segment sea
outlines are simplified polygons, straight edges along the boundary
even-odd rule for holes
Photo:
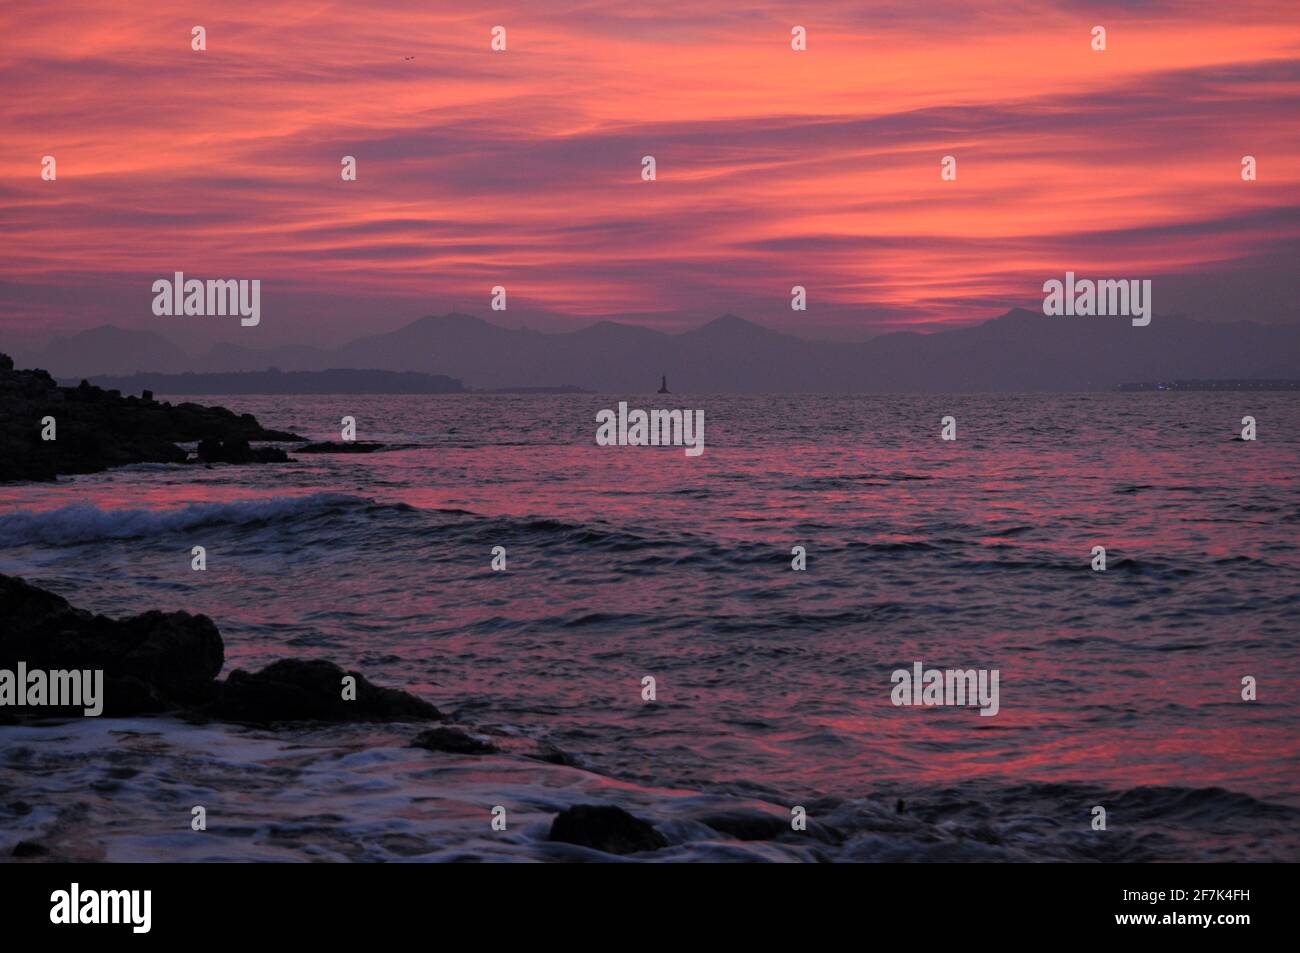
[[[432,702],[498,753],[467,757],[411,747],[421,724],[242,727],[169,718],[91,719],[0,727],[0,856],[27,841],[57,860],[310,861],[552,861],[603,856],[547,838],[553,816],[573,804],[615,804],[657,826],[670,846],[629,859],[653,861],[1300,861],[1300,401],[1289,393],[1154,393],[1055,395],[704,395],[188,396],[318,440],[339,440],[344,416],[384,450],[370,454],[294,455],[294,463],[243,466],[141,465],[44,484],[0,484],[0,572],[22,576],[83,608],[117,617],[156,609],[208,614],[224,636],[227,674],[289,657],[324,658]],[[597,412],[630,406],[705,411],[705,448],[596,446]],[[997,670],[1001,702],[994,718],[970,706],[894,705],[892,672],[924,668]],[[191,548],[202,545],[208,569],[193,571]],[[207,830],[191,829],[193,807],[205,807]],[[1240,440],[1244,416],[1255,418],[1256,440]],[[950,415],[957,439],[940,439]]]

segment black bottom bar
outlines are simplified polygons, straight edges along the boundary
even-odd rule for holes
[[[6,939],[39,933],[51,937],[76,931],[79,939],[233,939],[336,943],[346,940],[422,934],[437,946],[469,943],[476,932],[487,942],[558,940],[569,930],[590,938],[595,927],[610,941],[638,938],[674,943],[708,923],[734,941],[752,930],[767,941],[781,926],[805,931],[801,946],[839,923],[848,935],[871,940],[932,938],[940,942],[1044,938],[1121,937],[1125,935],[1220,944],[1282,930],[1292,915],[1286,908],[1295,869],[1289,865],[919,865],[795,868],[701,865],[671,870],[659,865],[555,865],[544,871],[533,865],[10,865],[0,869]],[[51,914],[70,921],[73,883],[77,883],[78,918],[117,915],[121,923],[94,925],[51,922]],[[104,897],[99,891],[149,891],[148,933],[134,932],[144,922],[143,906],[128,905],[124,893]]]

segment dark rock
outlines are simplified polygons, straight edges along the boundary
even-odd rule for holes
[[[0,668],[13,671],[21,660],[29,670],[103,669],[104,715],[124,716],[201,703],[213,697],[216,679],[224,663],[224,647],[217,628],[207,616],[153,611],[118,620],[71,607],[66,600],[15,577],[0,576]],[[11,708],[13,717],[82,714],[82,709],[35,708]]]
[[[214,441],[227,453],[241,452],[248,441],[286,442],[303,440],[299,435],[262,428],[251,415],[238,415],[224,408],[185,403],[178,405],[128,397],[96,387],[83,380],[77,387],[61,387],[43,370],[14,370],[8,358],[0,362],[0,482],[22,480],[52,480],[61,475],[91,473],[117,466],[143,462],[184,463],[188,456],[176,443]],[[246,462],[270,462],[287,460],[282,451],[272,448],[251,449]],[[48,415],[56,421],[56,440],[41,440],[42,419]]]
[[[840,831],[809,820],[805,831],[794,830],[790,817],[750,808],[739,808],[697,818],[700,822],[717,831],[742,841],[767,841],[779,839],[806,838],[829,844],[840,843],[844,839]]]
[[[271,447],[252,448],[246,439],[240,438],[223,441],[215,438],[209,438],[200,442],[197,449],[197,460],[206,463],[226,463],[237,464],[279,462],[287,462],[289,458],[283,449]]]
[[[715,830],[742,841],[762,841],[774,839],[792,830],[790,821],[782,817],[756,810],[737,810],[698,818],[700,822]]]
[[[285,721],[380,722],[436,720],[443,716],[435,706],[403,691],[376,686],[355,671],[346,671],[330,661],[290,659],[278,661],[255,673],[236,670],[227,677],[209,711],[222,720],[258,724]],[[356,678],[356,699],[343,699],[343,679],[346,675]]]
[[[325,453],[370,453],[383,449],[386,445],[379,443],[358,442],[350,441],[328,441],[307,444],[294,449],[296,453],[318,454]]]
[[[499,751],[495,745],[478,740],[460,729],[452,727],[441,726],[423,732],[413,740],[412,746],[434,751],[468,755],[490,754]]]
[[[534,757],[538,760],[550,764],[571,767],[581,767],[579,761],[567,752],[548,742],[541,742]]]
[[[23,840],[17,843],[12,850],[12,856],[16,858],[29,858],[47,855],[50,851],[45,846],[36,842]]]
[[[235,722],[263,724],[278,721],[424,721],[442,718],[438,708],[405,692],[376,686],[360,675],[323,660],[282,660],[252,674],[236,669],[223,683],[216,680],[224,664],[224,646],[217,628],[207,616],[153,611],[117,620],[71,607],[63,598],[16,578],[0,574],[0,669],[15,671],[20,660],[31,670],[103,669],[103,715],[117,717],[176,711],[190,718],[217,718]],[[73,708],[0,706],[0,724],[33,717],[82,717],[85,706]],[[343,700],[343,676],[356,678],[356,700]]]
[[[655,850],[667,846],[667,841],[652,825],[615,806],[593,805],[576,805],[556,815],[550,830],[549,840],[573,844],[613,854],[626,854]]]

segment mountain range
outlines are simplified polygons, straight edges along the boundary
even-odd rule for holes
[[[460,312],[424,317],[393,331],[361,337],[334,349],[302,345],[257,349],[223,342],[200,355],[190,354],[157,332],[103,326],[55,339],[41,352],[16,354],[20,366],[39,366],[60,378],[157,373],[264,371],[314,371],[343,368],[425,373],[457,378],[472,388],[551,388],[568,385],[605,393],[640,393],[656,389],[663,374],[674,392],[1001,392],[1110,390],[1133,381],[1230,378],[1300,378],[1300,326],[1204,322],[1177,316],[1156,316],[1148,327],[1133,327],[1125,317],[1050,317],[1020,308],[977,325],[932,333],[896,332],[859,343],[809,341],[728,314],[691,331],[674,334],[606,320],[574,332],[552,333],[506,328]]]

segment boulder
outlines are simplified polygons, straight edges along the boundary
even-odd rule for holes
[[[458,728],[441,726],[423,732],[413,740],[412,746],[434,751],[465,755],[478,755],[495,753],[499,750],[495,745],[479,740]]]
[[[767,841],[782,838],[806,838],[829,844],[840,843],[843,838],[839,831],[813,821],[808,821],[806,831],[797,832],[793,829],[790,817],[750,808],[738,808],[696,817],[698,821],[719,832],[742,841]]]
[[[284,450],[276,447],[268,447],[252,448],[247,439],[237,438],[224,441],[216,438],[209,438],[200,442],[197,448],[197,461],[205,463],[228,463],[235,464],[285,462],[289,459]]]
[[[275,662],[254,674],[237,669],[228,676],[208,712],[221,720],[257,724],[285,721],[379,722],[437,720],[443,716],[435,706],[403,691],[376,686],[354,671],[347,671],[326,660],[287,659]],[[344,676],[356,678],[356,696],[354,700],[344,700]]]
[[[71,607],[65,599],[14,577],[0,575],[0,668],[14,671],[21,660],[29,670],[104,670],[104,715],[125,716],[199,704],[211,700],[224,660],[224,646],[217,628],[207,616],[185,613],[152,611],[118,620]],[[10,716],[81,714],[81,709],[11,709]]]
[[[576,805],[555,816],[550,831],[548,840],[578,845],[611,854],[626,854],[655,850],[667,846],[667,841],[652,825],[615,806],[595,805]]]
[[[742,841],[758,841],[771,840],[791,831],[791,824],[788,819],[757,810],[735,810],[702,817],[697,820],[715,830]]]
[[[435,706],[405,692],[376,686],[360,675],[326,660],[280,660],[253,674],[237,669],[223,682],[216,681],[224,663],[224,643],[209,617],[181,612],[151,611],[117,620],[72,607],[63,598],[17,578],[0,574],[0,669],[16,672],[20,661],[29,670],[103,670],[103,715],[120,717],[169,712],[257,725],[280,721],[380,722],[437,720],[443,716]],[[0,723],[26,718],[83,716],[84,706],[72,708],[4,706],[0,706]],[[356,700],[343,700],[343,677],[356,678]]]

